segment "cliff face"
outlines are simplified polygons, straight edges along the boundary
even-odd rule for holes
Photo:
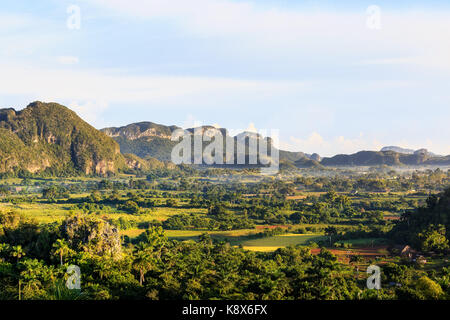
[[[121,137],[132,141],[137,139],[146,138],[145,140],[149,141],[153,138],[170,139],[172,132],[181,128],[174,126],[166,126],[157,124],[150,122],[142,122],[138,123],[134,123],[123,127],[116,128],[118,127],[107,128],[100,130],[107,135],[114,138],[117,137]]]
[[[75,249],[82,249],[100,255],[107,255],[114,256],[120,254],[121,250],[121,244],[119,230],[104,220],[82,215],[75,215],[67,218],[61,226],[61,232],[68,242],[71,247]]]
[[[103,175],[115,172],[125,165],[119,146],[115,141],[85,122],[69,109],[56,103],[50,103],[34,102],[21,111],[16,111],[12,109],[0,109],[0,173],[26,171],[33,173],[48,171],[55,174],[68,173],[79,173]]]
[[[170,140],[171,138],[172,132],[181,128],[174,126],[166,126],[157,124],[150,122],[142,122],[138,123],[134,123],[123,127],[115,127],[102,129],[101,131],[116,141],[120,145],[120,149],[123,154],[133,154],[143,158],[151,157],[163,161],[170,161],[171,157],[171,152],[176,143]]]
[[[132,154],[142,158],[154,158],[160,161],[171,161],[171,151],[178,142],[171,141],[171,136],[174,131],[181,128],[174,126],[166,126],[157,124],[150,122],[141,122],[132,124],[122,127],[114,127],[101,129],[101,131],[118,142],[122,153],[128,156]],[[308,167],[317,166],[319,161],[309,161],[311,156],[301,152],[292,152],[279,150],[280,160],[285,160],[295,165],[299,164],[300,167]],[[209,129],[216,128],[212,126],[201,126],[203,127],[185,129],[193,135],[196,129],[203,133]],[[253,139],[265,139],[258,134],[248,133],[244,132],[233,138],[236,140],[242,135],[247,134]],[[126,164],[131,168],[138,168],[139,165],[128,159]],[[223,137],[229,135],[228,131],[224,128],[219,128]],[[269,145],[272,145],[270,138],[269,139]]]

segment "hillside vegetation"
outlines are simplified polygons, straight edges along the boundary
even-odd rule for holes
[[[113,140],[84,121],[68,108],[55,103],[33,102],[20,112],[13,109],[0,109],[0,173],[6,174],[29,173],[44,173],[56,175],[79,174],[88,174],[105,175],[116,172],[126,166],[118,144]]]

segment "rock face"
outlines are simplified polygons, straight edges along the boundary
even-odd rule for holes
[[[157,124],[150,122],[141,122],[139,123],[135,123],[122,127],[116,127],[101,129],[103,133],[112,138],[120,145],[120,149],[123,154],[133,154],[143,158],[151,157],[163,161],[170,161],[172,149],[177,143],[170,140],[172,132],[181,128],[174,126],[166,126]]]
[[[51,174],[73,174],[80,173],[102,175],[113,173],[125,165],[119,146],[115,141],[85,122],[69,109],[56,103],[50,103],[34,102],[21,111],[16,111],[12,109],[0,109],[0,173],[26,171],[33,173],[45,171]]]
[[[315,153],[311,155],[310,158],[312,160],[319,162],[321,161],[321,158],[319,154]]]
[[[116,127],[106,128],[101,130],[106,134],[111,137],[122,137],[128,140],[136,140],[142,138],[150,138],[149,141],[152,138],[157,138],[170,139],[172,132],[180,128],[176,126],[166,126],[157,124],[150,122],[141,122],[139,123],[135,123],[122,127]]]
[[[395,146],[386,146],[388,147],[384,147],[379,151],[383,152],[388,151],[393,151],[398,153],[409,154],[413,154],[414,152],[415,151],[411,149],[407,149]]]
[[[173,132],[181,127],[173,126],[166,126],[157,124],[150,122],[140,122],[121,127],[104,128],[100,130],[118,142],[122,153],[127,155],[132,154],[142,158],[148,159],[150,157],[162,161],[170,161],[173,148],[178,144],[170,139]],[[302,160],[302,166],[315,166],[318,161],[308,161],[310,156],[302,152],[292,152],[279,150],[280,160],[285,160],[293,164],[298,160]],[[197,130],[203,133],[209,129],[218,129],[224,138],[230,133],[224,128],[218,128],[211,126],[204,126],[196,128],[189,128],[185,130],[192,134]],[[269,138],[264,138],[259,134],[244,132],[234,137],[235,141],[241,136],[246,134],[253,139],[266,139],[269,146],[272,146],[272,140]],[[131,168],[137,168],[141,165],[138,161],[127,159],[127,165]],[[237,159],[237,154],[234,158]]]
[[[438,155],[433,153],[428,151],[428,150],[423,148],[423,149],[414,150],[412,149],[407,149],[395,146],[387,146],[389,147],[384,147],[379,151],[383,152],[388,151],[392,151],[403,154],[410,154],[408,155],[417,154],[424,154],[428,155],[432,157],[441,157]]]
[[[75,215],[66,219],[61,226],[61,232],[72,248],[82,249],[100,255],[109,255],[114,256],[121,253],[121,243],[119,230],[107,222],[102,220],[84,215]]]
[[[154,158],[149,158],[143,159],[133,154],[124,154],[125,161],[128,168],[136,170],[148,171],[150,170],[168,168],[174,168],[169,163],[165,163],[158,160]]]

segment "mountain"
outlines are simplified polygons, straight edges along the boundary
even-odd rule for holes
[[[397,146],[386,146],[388,147],[384,147],[379,151],[383,152],[388,151],[393,151],[398,153],[409,154],[413,154],[415,150],[402,148]]]
[[[100,129],[103,133],[112,138],[119,144],[121,152],[125,154],[133,154],[143,158],[150,157],[155,158],[161,161],[170,161],[172,149],[177,143],[170,140],[172,132],[181,128],[174,126],[166,126],[157,124],[150,122],[140,122],[121,127],[115,127]]]
[[[133,154],[124,154],[125,162],[128,168],[135,170],[139,170],[143,172],[147,172],[152,170],[168,168],[169,169],[174,169],[175,165],[170,162],[163,162],[151,157],[148,157],[144,159]]]
[[[302,157],[294,162],[294,165],[298,168],[323,168],[323,166],[319,161],[305,157]]]
[[[427,153],[431,156],[435,157],[439,157],[439,155],[433,153],[428,151],[427,149],[421,149],[415,150],[411,149],[407,149],[396,146],[387,146],[389,147],[384,147],[380,150],[381,152],[388,151],[393,151],[398,153],[407,154],[414,154]]]
[[[170,139],[173,132],[180,128],[176,126],[166,126],[148,122],[135,123],[122,127],[105,128],[100,131],[85,122],[71,110],[57,103],[45,103],[37,101],[30,104],[23,110],[17,111],[11,108],[0,109],[0,175],[34,174],[55,175],[72,175],[83,174],[106,175],[129,169],[145,171],[175,167],[170,163],[172,150],[179,143]],[[414,165],[450,165],[450,156],[437,156],[424,149],[414,151],[397,147],[386,147],[381,151],[362,151],[349,155],[339,155],[322,159],[317,153],[311,155],[301,152],[279,151],[281,165],[286,168],[322,168],[326,166],[370,166],[387,165],[391,166]],[[234,141],[235,167],[251,167],[255,165],[238,165],[236,160],[241,151],[237,146],[239,142],[245,145],[244,158],[249,162],[248,146],[256,139],[257,144],[266,143],[269,155],[276,151],[271,139],[252,132],[244,132],[230,138],[226,129],[220,128],[222,135]],[[185,130],[193,135],[197,131],[203,132],[214,127],[204,126],[199,128],[192,128]],[[202,147],[205,148],[210,142],[205,142]]]
[[[283,150],[279,150],[280,163],[282,162],[284,167],[289,168],[317,168],[343,166],[376,166],[380,165],[397,166],[409,165],[413,166],[422,165],[450,165],[449,157],[444,157],[438,156],[423,149],[415,151],[394,146],[383,147],[382,151],[361,151],[357,153],[349,155],[337,155],[332,157],[322,158],[317,154],[308,154],[301,152],[292,152]],[[101,130],[119,143],[122,153],[128,153],[133,154],[142,158],[152,157],[162,161],[170,161],[172,149],[177,143],[170,140],[171,134],[180,127],[174,126],[166,126],[149,122],[141,122],[117,128],[106,128]],[[272,147],[270,138],[265,138],[256,133],[248,132],[243,132],[234,137],[235,144],[245,135],[258,141],[264,140],[269,142],[269,151]],[[185,130],[193,135],[195,131],[203,133],[209,129],[215,128],[211,126],[203,126],[198,128],[190,128]],[[228,130],[223,128],[216,128],[221,132],[223,137],[228,136]],[[235,145],[234,152],[235,159],[237,159],[239,153]],[[246,149],[245,156],[248,164],[248,153]],[[248,139],[245,143],[247,148],[250,143]],[[208,142],[203,144],[203,148],[210,143]]]
[[[57,175],[82,173],[87,174],[105,175],[116,172],[125,167],[125,162],[123,157],[120,153],[119,145],[112,139],[85,122],[72,111],[65,107],[56,103],[43,103],[38,101],[30,104],[23,110],[17,111],[11,108],[5,109],[0,109],[0,173],[16,173],[20,172],[39,173],[45,173]]]
[[[120,145],[121,153],[133,154],[142,158],[152,157],[162,161],[170,161],[172,148],[179,143],[170,140],[172,133],[176,130],[182,128],[175,126],[166,126],[149,122],[140,122],[121,127],[116,127],[100,129],[104,133],[115,140]],[[279,150],[280,161],[300,167],[318,167],[320,158],[316,153],[312,156],[301,152],[294,152]],[[272,143],[270,138],[265,138],[256,133],[245,131],[233,137],[235,144],[234,153],[235,163],[238,158],[237,142],[245,136],[258,141],[264,141],[268,142],[269,155],[272,149]],[[196,132],[204,133],[210,129],[215,129],[219,130],[224,138],[225,145],[225,137],[230,137],[226,128],[216,128],[212,126],[203,126],[196,128],[189,128],[185,130],[193,135]],[[246,149],[245,157],[248,164],[248,153]],[[247,148],[251,140],[246,140],[245,144]],[[203,149],[210,143],[208,142],[203,144]]]
[[[393,151],[361,151],[357,153],[349,155],[335,155],[337,156],[322,159],[321,164],[325,166],[369,166],[386,165],[390,166],[415,165],[450,165],[450,156],[445,157],[435,156],[429,153],[424,149],[413,152],[413,154],[406,154]]]

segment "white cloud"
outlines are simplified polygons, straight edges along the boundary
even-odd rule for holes
[[[0,13],[0,32],[9,32],[26,27],[30,26],[31,25],[33,20],[30,17],[23,15],[10,14]]]
[[[0,77],[0,94],[33,96],[42,100],[67,101],[101,101],[119,103],[155,103],[188,96],[205,97],[209,95],[216,100],[228,96],[230,92],[252,96],[267,92],[282,94],[287,92],[300,90],[305,87],[305,83],[280,81],[280,82],[204,77],[146,76],[137,76],[127,75],[120,72],[109,72],[97,70],[49,69],[10,63],[0,66],[2,73]]]
[[[100,117],[109,105],[129,105],[138,104],[159,110],[162,103],[180,107],[192,105],[195,101],[202,101],[201,106],[209,105],[213,108],[218,101],[229,98],[231,92],[236,96],[249,98],[269,92],[281,95],[291,92],[296,92],[303,89],[306,84],[297,82],[282,82],[260,81],[207,77],[145,76],[127,75],[123,72],[115,71],[87,70],[60,68],[41,68],[13,62],[6,64],[0,63],[0,68],[2,72],[0,76],[0,95],[28,97],[29,101],[39,100],[48,102],[53,101],[68,105],[75,108],[85,120],[89,121],[95,126],[100,128],[103,124]]]
[[[349,63],[359,55],[362,64],[415,64],[425,67],[450,70],[450,41],[450,20],[446,11],[423,11],[405,10],[398,12],[382,9],[383,29],[375,32],[366,27],[367,14],[366,9],[362,7],[360,12],[351,11],[345,12],[329,12],[322,10],[285,9],[258,5],[257,2],[221,0],[133,0],[85,0],[118,13],[121,17],[128,16],[134,19],[145,19],[173,24],[182,32],[201,37],[229,37],[240,44],[235,50],[242,52],[249,50],[262,56],[275,53],[296,57],[300,54],[331,59],[341,57]]]
[[[186,119],[181,126],[184,129],[197,128],[202,126],[203,125],[202,121],[197,119],[191,114],[189,114]]]
[[[78,64],[79,62],[79,58],[74,56],[58,56],[57,59],[58,63],[65,65],[71,65]]]
[[[410,140],[394,137],[390,140],[379,141],[378,139],[366,136],[362,133],[355,137],[350,137],[338,136],[329,138],[325,138],[317,132],[313,132],[303,139],[291,136],[287,141],[280,141],[281,149],[293,151],[301,151],[307,153],[317,153],[323,157],[328,157],[340,154],[352,154],[361,151],[377,151],[386,146],[397,146],[408,149],[416,150],[424,148],[432,152],[443,155],[449,154],[448,145],[439,141],[432,141],[429,139],[424,139],[415,143]]]
[[[108,103],[105,101],[87,101],[83,102],[75,101],[70,101],[67,106],[78,114],[82,119],[91,124],[96,123],[98,127],[103,127],[104,125],[100,116],[102,112],[108,109]]]
[[[258,129],[256,128],[254,123],[252,122],[250,123],[249,124],[246,130],[243,131],[254,133],[257,133],[258,131]]]
[[[290,137],[289,142],[280,142],[281,147],[294,151],[300,151],[308,153],[317,153],[323,156],[330,156],[338,154],[349,154],[364,150],[377,151],[381,149],[384,145],[375,139],[371,139],[365,136],[361,133],[358,137],[352,138],[348,138],[341,136],[339,136],[328,139],[323,138],[318,132],[312,132],[309,136],[303,139],[294,137]]]

